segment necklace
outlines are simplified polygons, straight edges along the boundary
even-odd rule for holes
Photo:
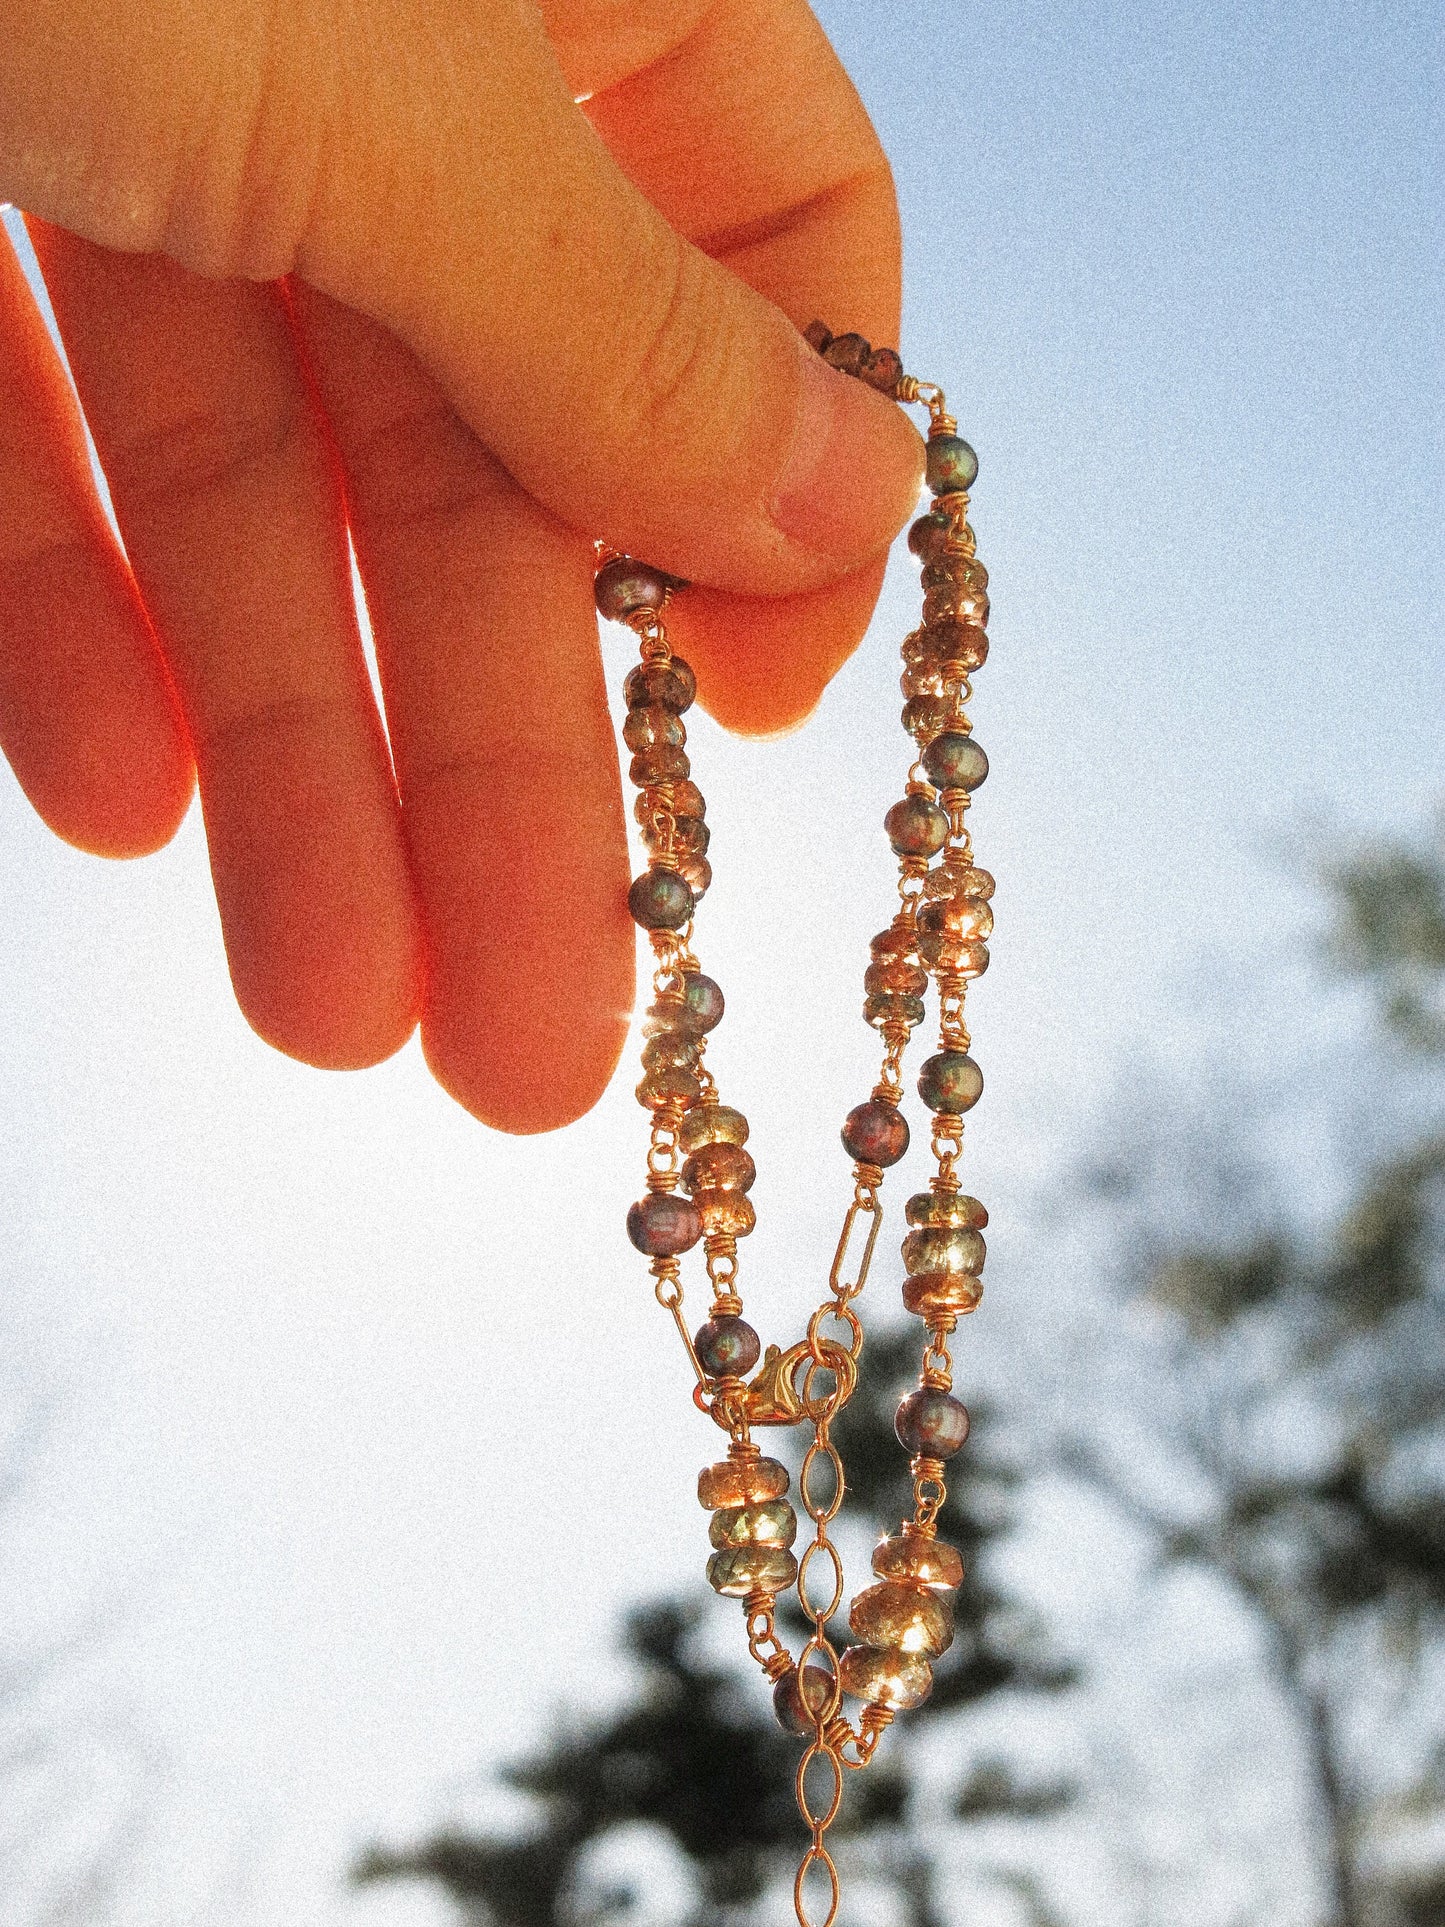
[[[963,1014],[967,983],[987,969],[994,878],[975,865],[965,814],[989,767],[967,715],[971,675],[987,658],[987,580],[966,515],[978,458],[957,432],[941,389],[906,375],[896,353],[812,323],[806,338],[828,363],[900,401],[928,407],[927,482],[935,501],[911,526],[908,546],[923,562],[923,623],[902,642],[903,723],[919,752],[884,826],[899,861],[899,910],[871,945],[863,1013],[884,1044],[879,1082],[842,1125],[855,1181],[822,1301],[797,1344],[763,1350],[738,1293],[738,1240],[754,1228],[747,1118],[721,1101],[704,1061],[707,1037],[723,1016],[724,995],[693,954],[694,909],[711,881],[704,799],[692,780],[682,716],[695,697],[695,677],[669,646],[664,612],[684,583],[606,549],[594,585],[599,612],[634,629],[641,658],[626,677],[624,730],[649,867],[632,882],[628,909],[650,938],[656,964],[637,1097],[651,1114],[646,1193],[626,1217],[630,1241],[649,1258],[658,1301],[674,1318],[695,1377],[693,1399],[730,1437],[726,1458],[700,1473],[698,1499],[712,1515],[707,1579],[718,1593],[742,1599],[749,1651],[771,1683],[779,1723],[806,1742],[795,1777],[798,1806],[811,1838],[793,1885],[798,1927],[834,1927],[840,1880],[825,1839],[841,1805],[846,1770],[866,1768],[892,1718],[928,1697],[934,1661],[953,1640],[952,1599],[964,1576],[960,1554],[936,1536],[947,1462],[967,1440],[969,1412],[953,1394],[949,1337],[981,1298],[987,1210],[959,1187],[963,1118],[983,1091]],[[939,1049],[922,1064],[917,1086],[930,1118],[935,1176],[906,1206],[904,1304],[927,1328],[917,1387],[899,1404],[895,1430],[912,1463],[913,1514],[873,1552],[874,1582],[852,1600],[847,1623],[858,1642],[838,1653],[827,1630],[845,1598],[842,1562],[828,1532],[844,1501],[845,1473],[831,1430],[855,1386],[864,1333],[856,1309],[880,1230],[882,1174],[906,1154],[910,1132],[901,1110],[902,1060],[931,975],[938,989]],[[802,1424],[809,1432],[797,1492],[814,1530],[798,1558],[787,1467],[759,1450],[754,1430]],[[709,1317],[694,1334],[683,1316],[681,1256],[701,1241],[712,1298]],[[776,1632],[777,1599],[794,1586],[810,1632],[796,1660]],[[843,1708],[844,1697],[862,1703],[856,1727]]]

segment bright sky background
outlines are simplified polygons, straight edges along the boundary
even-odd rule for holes
[[[8,902],[0,948],[6,1404],[32,1388],[51,1405],[29,1492],[5,1520],[0,1599],[8,1625],[58,1628],[100,1615],[102,1635],[75,1663],[76,1724],[153,1759],[170,1847],[140,1920],[428,1924],[426,1896],[348,1900],[336,1877],[357,1842],[425,1825],[477,1763],[523,1744],[549,1708],[614,1690],[601,1653],[623,1600],[700,1583],[705,1544],[691,1483],[714,1438],[691,1408],[676,1343],[620,1230],[645,1141],[627,1065],[597,1113],[562,1137],[518,1142],[484,1132],[430,1084],[414,1046],[379,1071],[337,1078],[286,1062],[253,1038],[231,1001],[197,813],[162,856],[110,867],[50,839],[7,776],[0,780],[0,850]],[[839,0],[821,10],[895,161],[908,243],[907,365],[945,383],[983,460],[974,519],[994,583],[994,646],[974,711],[995,772],[974,816],[980,857],[1000,878],[994,969],[976,997],[975,1039],[990,1085],[973,1133],[977,1187],[999,1210],[990,1271],[997,1325],[1048,1318],[1048,1290],[1011,1302],[1010,1253],[1028,1248],[1027,1204],[1076,1147],[1069,1130],[1120,1062],[1220,1021],[1209,985],[1265,973],[1306,912],[1299,880],[1312,836],[1422,822],[1445,785],[1445,653],[1441,646],[1441,20],[1429,4],[865,6]],[[894,655],[918,593],[903,557],[868,642],[805,730],[780,744],[737,744],[701,720],[692,731],[718,877],[701,919],[701,949],[731,1000],[714,1056],[724,1094],[753,1118],[760,1222],[744,1270],[766,1336],[790,1336],[824,1277],[847,1185],[835,1124],[871,1081],[875,1042],[856,1015],[867,938],[888,914],[890,861],[878,826],[906,768]],[[1009,1401],[1009,1357],[990,1347],[985,1390]],[[780,864],[774,826],[786,818],[806,859]],[[628,638],[604,639],[615,687]]]

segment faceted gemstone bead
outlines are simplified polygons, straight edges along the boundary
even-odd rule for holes
[[[955,879],[955,889],[961,895],[985,899],[991,899],[995,893],[995,878],[981,867],[971,866],[958,873]]]
[[[849,1615],[849,1627],[865,1644],[878,1648],[889,1648],[934,1659],[946,1651],[953,1641],[954,1632],[951,1608],[946,1600],[933,1590],[894,1581],[883,1581],[862,1591],[853,1601]]]
[[[645,1072],[668,1066],[681,1066],[690,1070],[695,1069],[700,1057],[700,1041],[684,1034],[673,1032],[660,1034],[646,1040],[641,1053],[641,1061]]]
[[[980,662],[987,654],[986,628],[992,611],[988,596],[975,594],[947,577],[931,582],[925,579],[935,571],[925,569],[922,614],[925,627],[945,620],[954,619],[967,623],[984,637]]]
[[[956,1590],[963,1580],[963,1561],[956,1548],[932,1536],[905,1527],[899,1535],[883,1539],[875,1548],[872,1558],[873,1570],[884,1580],[911,1582],[945,1593]]]
[[[903,364],[896,351],[888,348],[877,348],[872,351],[862,371],[862,377],[870,386],[891,397],[896,396],[898,385],[904,374]]]
[[[910,1710],[927,1700],[932,1684],[932,1672],[928,1661],[920,1655],[860,1646],[847,1648],[840,1658],[839,1673],[843,1691],[852,1697],[896,1711]]]
[[[870,954],[876,962],[894,958],[907,958],[912,955],[915,947],[912,932],[905,928],[891,926],[873,937],[870,942]]]
[[[855,1161],[885,1168],[897,1163],[908,1150],[909,1130],[906,1120],[894,1106],[878,1099],[871,1099],[849,1112],[841,1133],[844,1148]]]
[[[657,793],[644,790],[634,801],[634,814],[639,826],[646,826],[660,809],[667,808],[674,816],[704,818],[706,813],[705,801],[700,791],[692,781],[685,779],[669,785],[670,801],[665,803]]]
[[[714,1590],[726,1596],[743,1597],[756,1589],[776,1593],[792,1587],[797,1573],[797,1562],[793,1554],[785,1548],[753,1545],[739,1547],[713,1553],[707,1564],[707,1578]]]
[[[756,1170],[751,1154],[742,1146],[726,1142],[714,1142],[702,1146],[687,1159],[682,1169],[682,1182],[689,1191],[720,1190],[743,1192],[749,1190],[755,1180]]]
[[[903,1303],[907,1311],[929,1322],[945,1316],[955,1318],[967,1315],[976,1308],[983,1294],[983,1281],[976,1274],[931,1272],[912,1275],[905,1278],[902,1290]]]
[[[913,521],[908,532],[908,547],[912,553],[926,563],[942,562],[946,552],[946,545],[953,535],[953,520],[949,515],[939,509],[933,509]]]
[[[742,1376],[753,1368],[761,1354],[761,1343],[755,1329],[739,1316],[723,1316],[709,1319],[694,1336],[694,1345],[703,1368],[711,1377]]]
[[[620,621],[640,612],[661,610],[671,580],[664,573],[629,557],[616,557],[603,565],[595,577],[594,594],[598,610],[606,619]]]
[[[702,898],[710,887],[713,873],[709,861],[705,856],[686,854],[676,858],[678,869],[692,892],[695,903]]]
[[[988,757],[971,735],[956,731],[947,731],[935,738],[924,751],[921,760],[929,778],[941,788],[960,788],[970,791],[977,789],[986,779],[988,772]]]
[[[902,1024],[912,1028],[922,1022],[925,1015],[925,1007],[922,999],[916,995],[902,992],[880,992],[865,996],[863,1013],[867,1022],[880,1030],[891,1024]]]
[[[677,872],[663,868],[652,868],[637,877],[630,888],[628,900],[629,911],[636,922],[644,928],[676,930],[686,924],[693,912],[694,895],[686,880]]]
[[[710,1032],[721,1020],[725,1007],[723,993],[714,980],[700,972],[689,972],[683,979],[683,1002],[689,1025],[699,1034]]]
[[[914,1229],[905,1236],[902,1246],[903,1261],[909,1273],[961,1273],[976,1274],[984,1267],[986,1246],[981,1232],[972,1228],[948,1226],[928,1226]]]
[[[771,1500],[720,1510],[715,1513],[710,1528],[710,1541],[715,1548],[722,1549],[745,1545],[764,1545],[788,1548],[796,1539],[797,1523],[793,1507],[784,1497]]]
[[[931,435],[926,446],[926,479],[929,490],[936,495],[965,491],[973,485],[978,473],[978,458],[972,447],[958,435]]]
[[[842,372],[856,376],[863,372],[871,353],[871,347],[864,337],[855,333],[847,333],[833,337],[822,351],[823,359]]]
[[[657,704],[628,710],[623,727],[623,738],[628,747],[636,752],[662,747],[672,748],[681,747],[686,740],[685,728],[678,714]]]
[[[650,1109],[659,1110],[674,1106],[684,1107],[696,1101],[700,1088],[699,1081],[694,1072],[682,1066],[663,1066],[647,1072],[636,1088],[638,1102]]]
[[[921,740],[928,740],[942,729],[952,709],[951,698],[940,694],[918,694],[909,697],[902,710],[901,719],[904,729]]]
[[[978,669],[986,660],[989,646],[986,631],[975,625],[949,616],[939,620],[925,623],[924,632],[931,640],[938,660],[946,662],[960,662],[968,672]]]
[[[756,1226],[756,1211],[748,1197],[740,1191],[728,1190],[700,1189],[694,1193],[693,1200],[706,1233],[721,1233],[736,1237],[749,1235]]]
[[[892,958],[871,963],[865,970],[864,987],[869,994],[886,991],[905,992],[914,996],[921,995],[927,986],[927,974],[921,966],[905,958]]]
[[[947,925],[952,932],[968,942],[983,942],[992,934],[994,926],[993,912],[987,902],[978,898],[955,898],[948,901]]]
[[[689,708],[695,699],[696,685],[694,673],[684,660],[674,656],[667,660],[657,660],[638,663],[629,672],[624,683],[624,699],[629,708],[656,705],[680,714]]]
[[[637,1249],[648,1256],[674,1256],[686,1251],[696,1244],[703,1230],[695,1205],[685,1198],[666,1193],[651,1193],[631,1206],[626,1221],[627,1235]]]
[[[961,1192],[945,1193],[927,1191],[911,1196],[905,1207],[906,1220],[911,1226],[954,1225],[980,1230],[985,1229],[989,1221],[987,1210],[979,1200]]]
[[[987,970],[991,955],[984,943],[965,939],[948,928],[941,913],[943,906],[929,905],[919,913],[918,945],[921,956],[930,967],[968,978],[978,978]]]
[[[885,817],[885,827],[892,849],[900,855],[932,856],[942,848],[948,834],[949,825],[946,813],[925,796],[907,796],[891,807]]]
[[[673,819],[670,827],[653,822],[644,825],[644,838],[650,847],[663,848],[670,836],[672,856],[679,858],[705,854],[710,841],[710,827],[700,818],[669,812]]]
[[[769,1457],[725,1459],[706,1468],[699,1475],[698,1496],[701,1506],[708,1511],[760,1503],[783,1497],[788,1491],[790,1482],[788,1470],[781,1462]]]
[[[827,1669],[810,1663],[800,1678],[796,1668],[791,1668],[774,1683],[773,1706],[776,1719],[784,1731],[799,1737],[815,1734],[818,1713],[826,1714],[833,1691],[833,1681]]]
[[[748,1140],[749,1128],[746,1116],[732,1107],[715,1103],[701,1105],[684,1117],[679,1130],[679,1145],[686,1157],[706,1145],[716,1143],[724,1143],[741,1146]]]
[[[911,1455],[947,1459],[961,1449],[969,1433],[969,1417],[966,1407],[950,1393],[925,1386],[908,1395],[899,1405],[895,1419],[895,1430],[900,1443]]]
[[[821,356],[833,338],[831,332],[820,320],[812,320],[803,331],[804,338]]]
[[[929,1110],[950,1115],[961,1115],[973,1107],[984,1089],[981,1069],[968,1053],[959,1051],[942,1051],[927,1059],[921,1067],[918,1080],[919,1095]]]
[[[686,779],[690,773],[690,762],[685,750],[677,746],[660,745],[640,751],[633,756],[629,768],[629,778],[635,786],[646,787]]]

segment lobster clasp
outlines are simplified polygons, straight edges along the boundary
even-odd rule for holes
[[[776,1345],[768,1345],[760,1369],[745,1389],[747,1423],[751,1426],[792,1425],[810,1416],[809,1405],[798,1385],[799,1372],[815,1362],[809,1341],[805,1339],[782,1351]],[[826,1369],[837,1375],[837,1392],[828,1394],[831,1402],[844,1403],[856,1384],[856,1362],[845,1347],[825,1341],[821,1347],[826,1359]]]

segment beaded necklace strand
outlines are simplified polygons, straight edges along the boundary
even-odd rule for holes
[[[960,1553],[937,1536],[946,1462],[965,1444],[970,1416],[952,1392],[951,1334],[981,1298],[987,1210],[959,1187],[963,1118],[983,1091],[963,1014],[967,983],[987,969],[994,879],[975,864],[965,814],[989,767],[969,723],[970,677],[987,659],[987,579],[966,514],[978,458],[957,432],[941,389],[906,375],[896,353],[813,323],[806,338],[830,365],[930,414],[926,478],[934,502],[909,530],[909,547],[923,564],[923,622],[902,643],[903,724],[919,751],[884,825],[899,862],[899,911],[871,944],[863,1013],[884,1043],[879,1083],[842,1126],[855,1181],[823,1300],[796,1345],[763,1351],[738,1294],[738,1241],[755,1226],[747,1118],[721,1101],[703,1056],[725,1000],[693,953],[693,910],[711,882],[704,798],[692,780],[682,717],[696,695],[693,673],[669,646],[664,611],[684,583],[606,549],[594,584],[599,611],[637,633],[640,659],[626,677],[624,730],[649,866],[631,885],[629,911],[651,940],[656,964],[637,1097],[652,1116],[645,1196],[628,1211],[628,1237],[649,1258],[658,1301],[673,1317],[695,1374],[694,1402],[731,1437],[726,1458],[701,1472],[697,1496],[712,1515],[707,1579],[717,1592],[742,1599],[749,1651],[773,1685],[774,1710],[784,1729],[807,1741],[796,1775],[797,1803],[811,1837],[793,1885],[798,1927],[834,1927],[840,1883],[825,1837],[840,1808],[846,1770],[866,1767],[893,1716],[928,1697],[934,1661],[953,1640],[953,1596],[964,1577]],[[897,1408],[896,1434],[911,1460],[914,1511],[872,1554],[877,1581],[853,1598],[847,1622],[858,1643],[837,1652],[827,1630],[845,1595],[842,1563],[828,1532],[844,1501],[845,1472],[831,1431],[855,1387],[864,1333],[853,1302],[863,1290],[880,1227],[882,1173],[905,1155],[911,1133],[900,1108],[903,1051],[925,1012],[923,993],[931,975],[938,991],[939,1049],[922,1064],[917,1089],[931,1116],[935,1177],[906,1204],[904,1303],[927,1327],[918,1383]],[[797,1487],[813,1532],[798,1558],[788,1470],[753,1441],[755,1429],[797,1424],[811,1429]],[[694,1334],[684,1319],[680,1256],[701,1241],[712,1294],[710,1316]],[[774,1629],[777,1597],[794,1586],[811,1631],[796,1661]],[[862,1703],[856,1728],[842,1708],[843,1695]],[[826,1903],[815,1916],[809,1879]]]

